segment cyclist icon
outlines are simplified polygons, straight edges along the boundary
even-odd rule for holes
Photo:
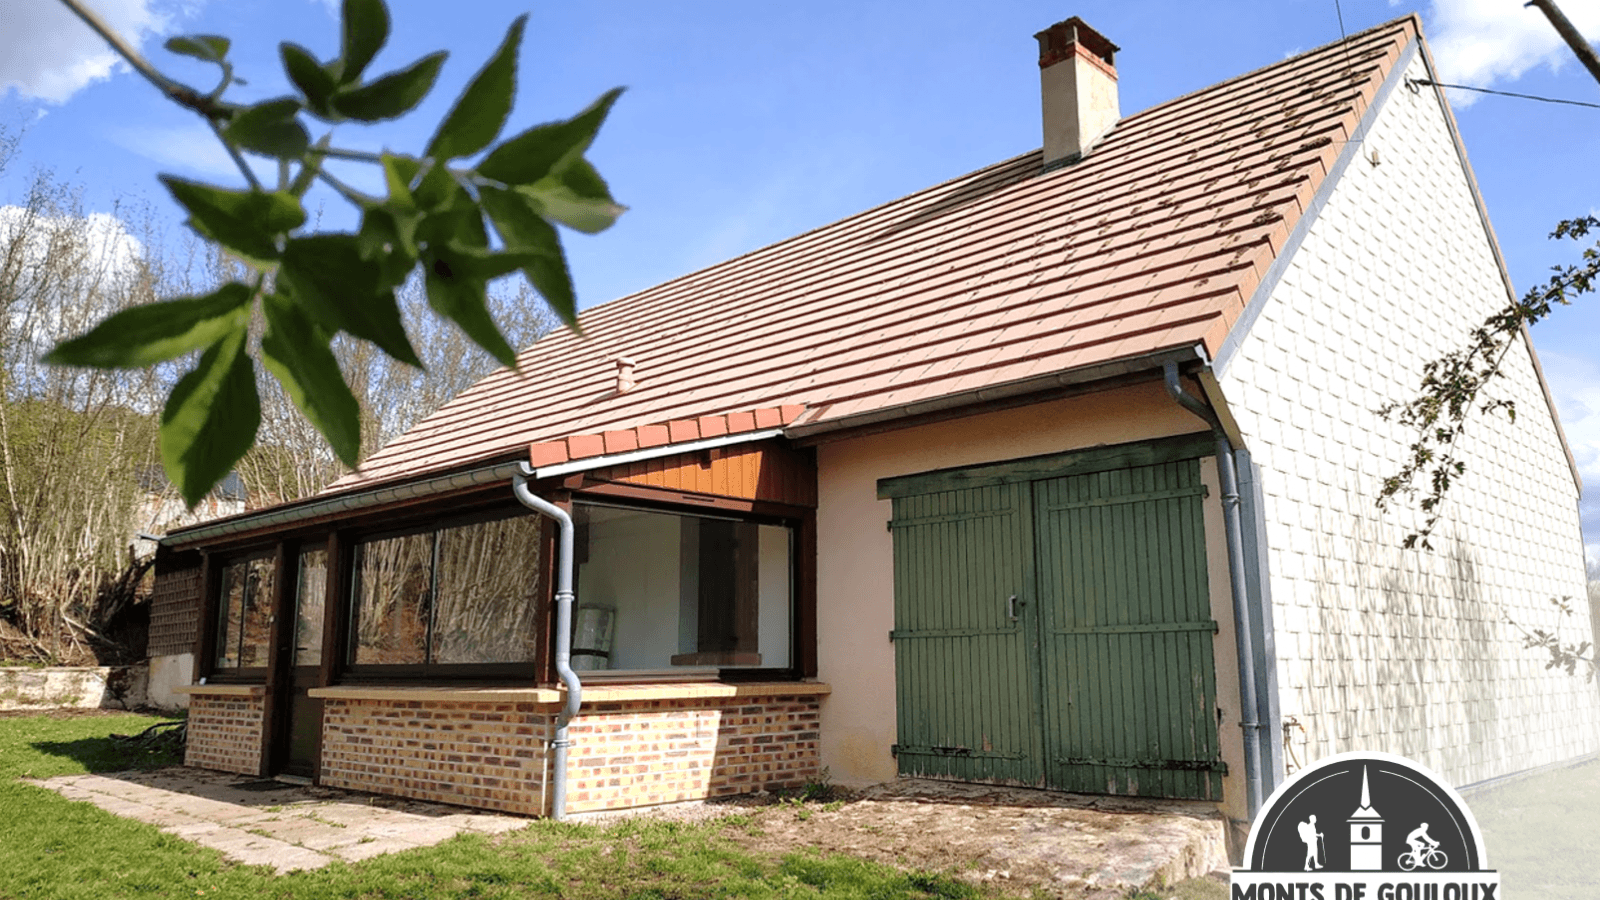
[[[1447,855],[1438,848],[1440,843],[1428,834],[1428,822],[1423,822],[1406,836],[1406,841],[1412,850],[1399,856],[1398,863],[1403,870],[1408,871],[1421,867],[1442,870],[1447,862]]]

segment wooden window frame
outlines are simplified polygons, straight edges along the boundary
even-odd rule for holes
[[[788,527],[792,534],[790,558],[791,610],[790,633],[790,664],[785,667],[717,667],[717,679],[724,682],[800,681],[817,675],[816,562],[815,508],[775,502],[708,495],[606,480],[587,473],[569,477],[561,484],[569,513],[572,503],[588,503],[676,515],[706,515]],[[585,683],[645,683],[681,680],[670,676],[640,672],[595,670],[579,673]]]
[[[451,683],[529,685],[542,683],[545,667],[544,659],[549,656],[547,613],[553,602],[552,566],[545,562],[555,551],[548,519],[514,501],[453,515],[421,518],[393,527],[341,533],[336,611],[332,586],[334,573],[330,567],[330,615],[339,618],[338,642],[328,684]],[[511,663],[355,664],[350,643],[356,609],[355,584],[357,548],[365,543],[425,533],[437,534],[445,529],[531,516],[540,521],[539,543],[541,566],[541,588],[535,600],[545,612],[536,611],[533,660]],[[431,577],[436,587],[438,575],[436,565]]]

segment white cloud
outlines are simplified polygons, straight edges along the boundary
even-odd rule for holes
[[[23,356],[26,367],[58,338],[84,329],[88,323],[119,308],[139,286],[145,247],[116,214],[94,212],[80,217],[70,210],[56,211],[34,207],[0,206],[0,248],[18,264],[11,274],[14,282],[0,322],[5,339],[29,345],[33,350]]]
[[[1577,64],[1571,51],[1542,12],[1515,0],[1435,0],[1428,22],[1430,47],[1439,69],[1440,81],[1484,87],[1518,79],[1522,74],[1543,64],[1556,68]],[[1600,40],[1600,1],[1563,2],[1562,11],[1588,41]],[[1465,91],[1451,94],[1452,104],[1458,107],[1470,106],[1479,95]]]
[[[19,0],[7,2],[0,34],[0,97],[14,89],[23,97],[61,104],[86,85],[107,78],[120,62],[104,41],[57,0]],[[157,0],[88,0],[88,6],[100,15],[108,26],[136,46],[169,26],[169,18],[157,9]]]
[[[1563,429],[1585,486],[1580,508],[1584,531],[1586,551],[1591,567],[1600,565],[1600,361],[1545,351],[1540,353],[1540,361],[1555,398]]]

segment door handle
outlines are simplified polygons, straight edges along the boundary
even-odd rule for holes
[[[1016,622],[1018,619],[1016,609],[1018,602],[1017,594],[1012,594],[1008,599],[1008,617],[1011,622]]]

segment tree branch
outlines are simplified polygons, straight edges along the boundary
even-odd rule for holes
[[[211,98],[188,86],[173,80],[157,71],[139,52],[114,31],[93,11],[89,9],[79,0],[60,0],[63,4],[108,43],[112,49],[169,99],[210,119],[214,119],[220,115],[221,107]]]
[[[1600,82],[1600,57],[1555,4],[1553,0],[1531,0],[1525,5],[1535,7],[1545,14],[1555,29],[1566,42],[1597,82]]]

